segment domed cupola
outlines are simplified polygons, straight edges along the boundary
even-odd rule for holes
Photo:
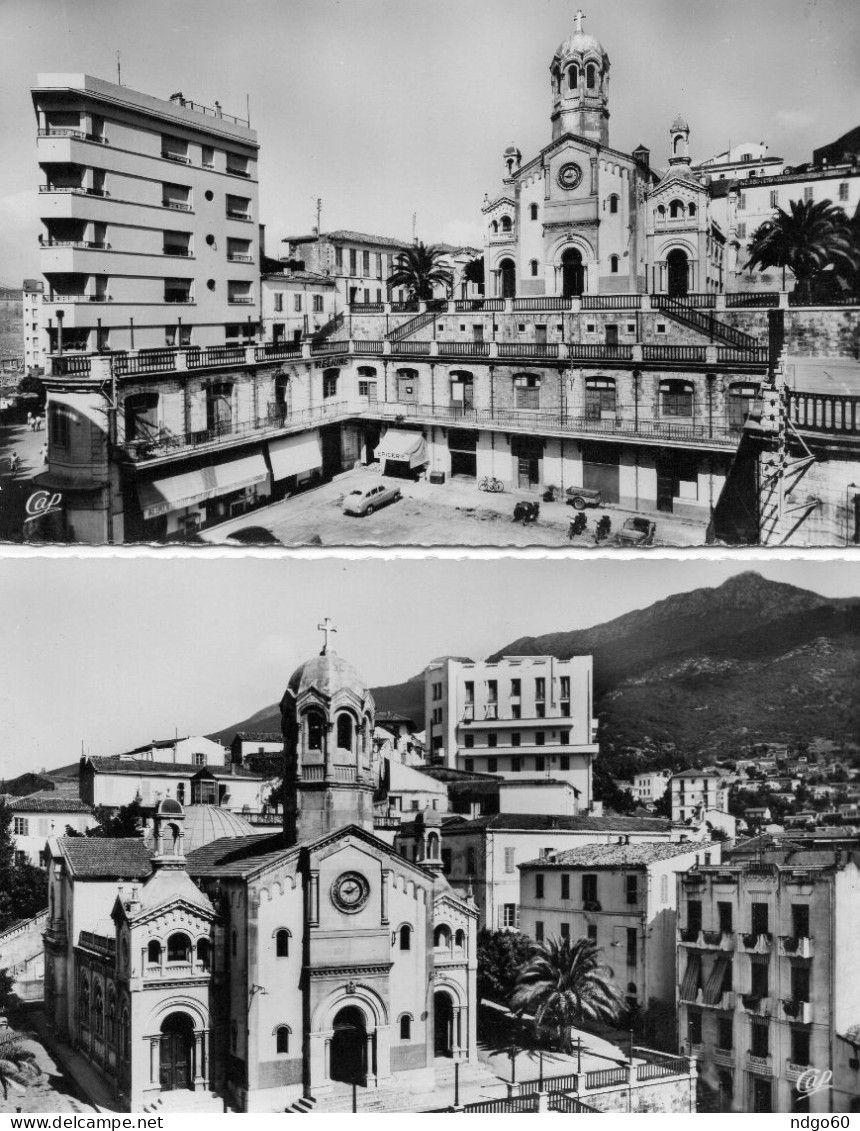
[[[691,161],[689,150],[689,140],[690,128],[688,123],[682,115],[678,114],[670,127],[670,146],[669,165],[691,166]]]
[[[584,14],[580,9],[574,19],[574,32],[558,47],[550,66],[553,101],[552,122],[554,140],[567,132],[608,145],[608,86],[610,63],[608,56],[599,40],[583,30]]]
[[[358,824],[373,831],[371,754],[375,712],[374,701],[364,681],[348,663],[330,649],[327,638],[334,630],[327,619],[320,627],[326,639],[320,654],[303,663],[291,676],[280,705],[285,747],[285,831],[292,841],[308,840],[349,824]]]

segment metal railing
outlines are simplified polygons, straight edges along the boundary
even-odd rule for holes
[[[770,354],[769,347],[765,346],[742,349],[731,347],[717,346],[717,359],[719,363],[745,363],[768,364]]]
[[[416,313],[418,310],[418,303],[415,301],[404,301],[400,302],[391,302],[391,313]]]
[[[355,302],[350,304],[350,309],[353,313],[357,314],[384,313],[384,303],[380,302]]]
[[[622,295],[583,295],[581,301],[583,310],[613,310],[640,309],[642,296],[638,294],[626,294]]]
[[[777,308],[779,304],[779,293],[761,293],[751,292],[749,293],[728,293],[724,296],[727,309],[738,308]]]
[[[190,165],[191,161],[189,157],[168,151],[162,149],[161,153],[161,157],[175,162]]]
[[[184,203],[174,202],[166,200],[162,200],[162,207],[173,210],[188,212],[190,213],[192,209],[191,205]]]
[[[172,349],[142,351],[135,356],[123,355],[118,355],[112,358],[112,369],[115,376],[124,376],[161,371],[169,371],[175,368],[177,351]]]
[[[422,342],[411,342],[393,341],[391,344],[391,351],[393,355],[430,355],[430,341]]]
[[[91,371],[91,355],[79,355],[71,354],[51,358],[51,364],[52,374],[56,376],[70,376],[89,375]]]
[[[491,1099],[463,1105],[462,1113],[504,1113],[537,1112],[539,1099],[536,1093],[516,1097]]]
[[[240,262],[253,263],[253,256],[249,254],[245,254],[232,252],[227,252],[227,258],[229,262]]]
[[[568,347],[571,360],[613,360],[628,361],[633,359],[633,346],[601,343],[594,344],[584,343],[570,343]]]
[[[162,248],[162,254],[166,256],[192,257],[192,253],[189,247],[166,247],[168,246]]]
[[[81,249],[112,250],[111,244],[101,241],[96,241],[74,240],[65,241],[49,239],[42,242],[39,247],[46,248],[66,248]]]
[[[382,340],[355,340],[353,343],[353,352],[358,355],[369,355],[382,354],[384,345]]]
[[[186,361],[189,368],[199,368],[210,366],[243,363],[246,359],[244,346],[217,346],[198,351],[190,351],[186,356]]]
[[[796,291],[792,291],[788,295],[789,306],[807,307],[856,306],[860,305],[860,296],[854,295],[837,296],[825,299],[809,297],[800,294]]]
[[[700,363],[706,361],[706,347],[700,346],[653,344],[642,344],[643,361],[672,361]]]
[[[453,342],[439,341],[438,346],[439,356],[446,356],[489,357],[490,344],[486,342],[475,341],[467,342]]]
[[[498,347],[498,357],[518,357],[559,358],[560,347],[559,343],[513,343],[499,342]]]
[[[628,1066],[607,1069],[600,1069],[584,1073],[586,1089],[591,1090],[628,1083]]]
[[[302,353],[302,346],[300,342],[277,342],[255,346],[255,360],[261,361],[300,357]]]
[[[679,296],[672,296],[664,294],[655,294],[651,295],[652,305],[662,309],[669,307],[676,303],[695,309],[703,308],[712,309],[716,306],[716,294],[697,292]]]
[[[232,296],[228,296],[228,305],[253,305],[255,298],[251,295],[234,295]]]
[[[226,217],[231,219],[243,221],[251,221],[252,217],[247,213],[231,209],[226,209]]]
[[[116,955],[116,941],[115,937],[110,937],[87,931],[81,930],[79,934],[79,945],[95,951],[111,955]]]
[[[513,308],[514,312],[529,311],[570,311],[572,304],[572,298],[563,296],[547,296],[543,297],[533,297],[513,298]]]

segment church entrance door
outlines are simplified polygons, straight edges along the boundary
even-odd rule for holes
[[[193,1067],[194,1027],[190,1017],[183,1013],[173,1013],[165,1020],[161,1028],[160,1051],[160,1085],[163,1091],[168,1091],[192,1088]]]
[[[581,252],[575,248],[570,248],[562,255],[563,297],[579,296],[583,294],[585,289],[585,271]]]
[[[688,258],[685,252],[679,249],[673,249],[667,257],[667,292],[670,297],[684,297],[688,294],[689,286],[689,271]]]
[[[501,297],[507,298],[511,298],[515,297],[516,291],[516,268],[514,262],[510,259],[505,259],[499,264]]]
[[[331,1064],[330,1075],[332,1080],[364,1085],[366,1081],[366,1022],[362,1011],[353,1005],[340,1010],[335,1017],[333,1027],[334,1031],[331,1046]]]
[[[454,1017],[452,1000],[448,993],[438,992],[434,994],[434,1015],[435,1019],[434,1038],[434,1050],[436,1056],[451,1056],[453,1049],[453,1025]]]

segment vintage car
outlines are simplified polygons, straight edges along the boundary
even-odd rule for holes
[[[580,511],[588,507],[597,507],[602,505],[602,495],[599,489],[584,487],[568,487],[566,493],[566,503],[575,509]]]
[[[352,515],[361,516],[371,514],[378,508],[401,498],[401,489],[375,481],[371,483],[356,487],[345,496],[343,503],[343,513]]]
[[[615,539],[617,545],[626,546],[643,546],[652,544],[656,533],[656,523],[643,517],[631,517],[624,522]]]

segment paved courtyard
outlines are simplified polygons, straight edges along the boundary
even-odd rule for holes
[[[7,1114],[19,1111],[26,1113],[96,1113],[99,1108],[85,1101],[80,1090],[51,1055],[34,1032],[24,1029],[19,1032],[9,1029],[2,1032],[0,1039],[5,1041],[17,1038],[25,1049],[33,1052],[39,1071],[23,1084],[7,1078],[4,1082],[0,1080],[0,1113]]]
[[[511,520],[515,502],[540,500],[539,493],[522,491],[493,494],[480,491],[473,479],[454,479],[441,485],[382,477],[371,469],[353,470],[322,486],[201,532],[206,542],[221,543],[233,532],[251,526],[261,526],[271,531],[285,546],[321,545],[326,546],[530,546],[594,548],[594,528],[601,515],[609,515],[614,533],[635,512],[612,506],[586,510],[587,531],[571,540],[567,533],[575,512],[561,501],[541,503],[538,522],[524,526]],[[401,488],[403,498],[363,518],[342,514],[343,496],[359,483],[381,481]],[[657,523],[656,545],[679,547],[699,546],[705,543],[705,525],[661,514],[652,516]],[[601,546],[613,545],[613,537]]]

